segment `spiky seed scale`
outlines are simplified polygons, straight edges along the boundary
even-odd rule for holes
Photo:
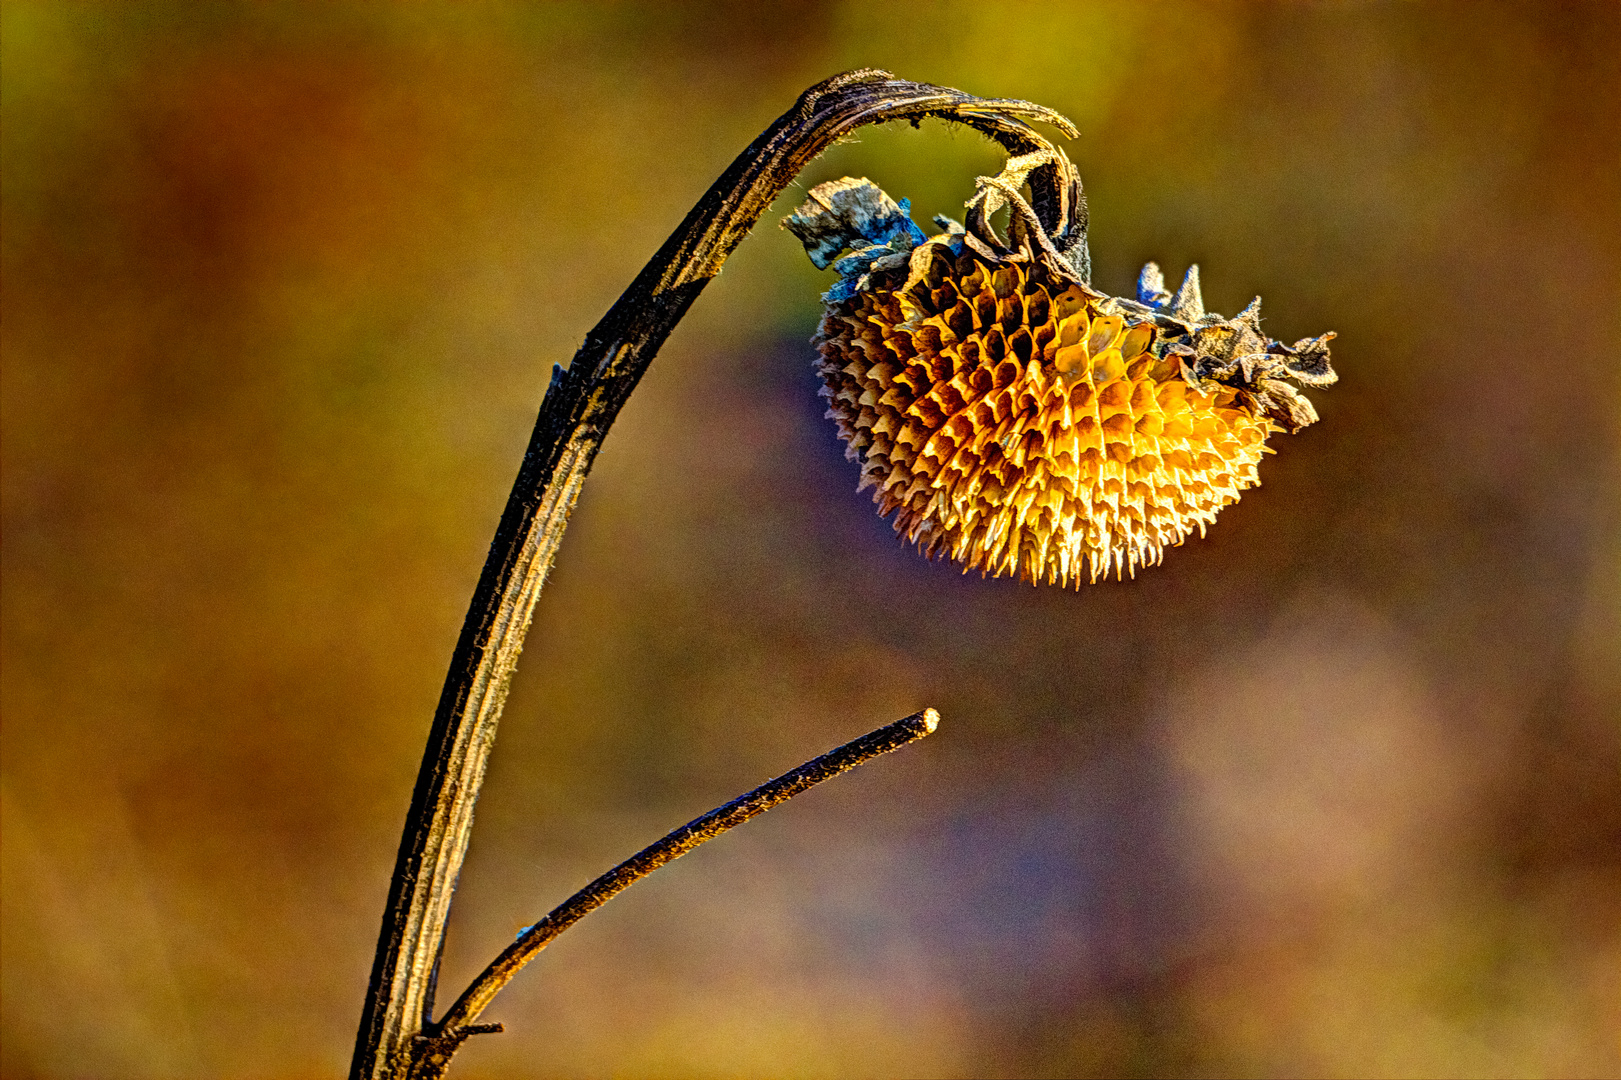
[[[896,512],[895,529],[931,556],[943,554],[986,572],[1068,584],[1159,562],[1166,547],[1179,543],[1257,481],[1256,469],[1272,422],[1238,406],[1235,390],[1192,391],[1175,365],[1160,363],[1148,350],[1154,327],[1102,314],[1077,286],[1050,280],[1038,264],[990,266],[970,255],[954,261],[938,248],[926,278],[898,294],[880,286],[830,306],[816,339],[829,412],[883,513]]]

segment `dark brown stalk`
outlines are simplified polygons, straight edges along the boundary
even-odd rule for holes
[[[442,1075],[454,1053],[470,1035],[500,1030],[500,1026],[474,1023],[501,990],[558,935],[636,881],[704,843],[812,787],[872,759],[916,741],[933,732],[940,721],[934,709],[925,709],[830,751],[675,830],[594,880],[521,934],[468,987],[440,1021],[429,1026],[417,1040],[410,1080],[433,1080]]]
[[[1051,145],[1017,118],[1043,120],[1074,136],[1068,121],[1044,108],[1021,101],[976,98],[956,90],[895,79],[887,72],[867,70],[842,74],[813,87],[739,156],[704,196],[586,339],[567,370],[555,370],[456,646],[427,743],[393,874],[351,1070],[351,1080],[382,1080],[431,1019],[435,973],[455,882],[465,856],[475,802],[512,674],[535,604],[585,477],[615,417],[673,327],[753,225],[802,168],[837,140],[867,123],[935,118],[967,125],[998,141],[1011,155],[1033,152]],[[1054,170],[1031,175],[1033,205],[1053,229],[1071,197]]]

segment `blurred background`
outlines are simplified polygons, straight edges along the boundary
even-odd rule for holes
[[[454,1076],[1616,1076],[1621,1056],[1621,7],[1613,4],[55,4],[3,6],[3,1071],[6,1077],[318,1077],[346,1070],[399,830],[447,659],[548,378],[727,163],[811,82],[857,65],[1050,106],[1078,122],[1099,286],[1124,293],[1144,260],[1202,267],[1208,305],[1230,315],[1261,293],[1271,334],[1288,341],[1334,328],[1339,386],[1314,395],[1323,423],[1275,443],[1260,488],[1138,580],[1060,592],[921,561],[876,515],[816,398],[809,340],[830,281],[775,224],[814,183],[851,173],[951,215],[1001,159],[979,136],[934,125],[867,130],[818,161],[743,246],[670,340],[607,442],[540,606],[501,731],[452,922],[441,987],[453,994],[519,930],[591,877],[663,832],[814,754],[928,704],[945,717],[936,736],[799,799],[647,880],[560,940],[485,1015],[509,1030],[468,1043]]]

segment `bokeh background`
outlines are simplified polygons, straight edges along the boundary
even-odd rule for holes
[[[504,721],[455,911],[441,986],[459,987],[521,927],[629,851],[774,773],[927,704],[945,715],[938,735],[787,805],[644,882],[556,943],[485,1016],[509,1027],[464,1049],[457,1076],[1617,1075],[1621,1062],[1621,12],[1617,4],[369,4],[17,3],[3,5],[3,1070],[6,1077],[317,1077],[345,1070],[398,833],[445,664],[547,379],[729,160],[813,81],[856,65],[1050,105],[1078,122],[1099,285],[1123,293],[1143,261],[1202,266],[1209,305],[1230,314],[1259,292],[1277,338],[1335,330],[1340,386],[1315,395],[1324,422],[1278,445],[1257,489],[1158,569],[1074,592],[964,576],[901,547],[862,494],[815,396],[809,340],[827,280],[773,224],[815,181],[866,174],[928,215],[955,212],[999,156],[971,132],[869,129],[816,162],[694,306],[608,438],[540,607]]]

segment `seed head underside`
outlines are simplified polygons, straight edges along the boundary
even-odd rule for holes
[[[1325,336],[1285,347],[1259,334],[1258,302],[1234,321],[1203,313],[1196,268],[1174,298],[1164,291],[1157,267],[1146,267],[1135,302],[1100,295],[1057,259],[988,242],[941,218],[947,231],[925,241],[905,211],[869,182],[848,179],[822,185],[788,222],[821,266],[849,246],[856,252],[834,264],[842,279],[830,292],[815,343],[828,411],[883,515],[894,513],[895,531],[932,558],[943,554],[984,573],[1069,585],[1154,564],[1258,481],[1257,467],[1271,432],[1302,427],[1317,417],[1292,383],[1331,383]]]

